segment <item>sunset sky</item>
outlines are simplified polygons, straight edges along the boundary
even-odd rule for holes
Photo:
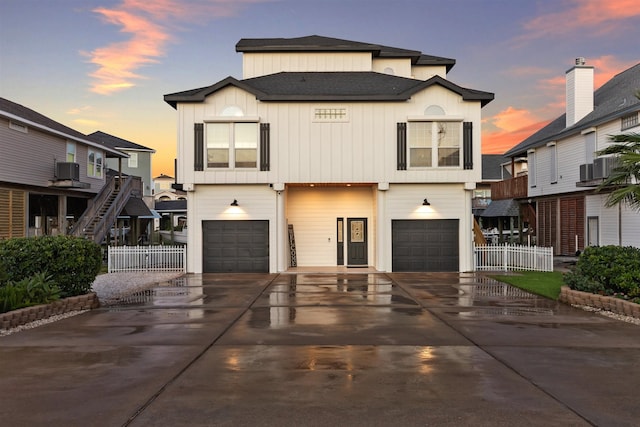
[[[421,51],[425,54],[454,58],[457,62],[447,77],[457,85],[495,93],[495,100],[483,109],[483,153],[503,153],[564,111],[564,74],[579,56],[595,67],[596,88],[616,74],[640,62],[640,9],[636,0],[176,0],[0,0],[0,96],[30,108],[86,134],[99,130],[158,150],[153,159],[153,174],[173,174],[177,120],[176,111],[162,100],[165,94],[211,85],[228,76],[242,77],[241,54],[235,52],[235,44],[242,38],[302,37],[313,34]]]

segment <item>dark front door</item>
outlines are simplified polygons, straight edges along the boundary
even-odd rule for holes
[[[347,266],[364,266],[368,265],[367,248],[367,218],[347,218]]]

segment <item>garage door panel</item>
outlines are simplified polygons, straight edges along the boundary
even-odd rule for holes
[[[264,220],[238,221],[203,221],[202,225],[203,233],[203,272],[269,272],[269,232],[268,221]]]
[[[392,271],[458,271],[459,267],[459,222],[456,218],[452,220],[392,220]]]

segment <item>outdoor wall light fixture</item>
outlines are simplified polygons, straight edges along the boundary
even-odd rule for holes
[[[234,206],[235,207],[239,206],[237,199],[234,199],[232,203],[231,202],[230,206]]]
[[[423,201],[422,205],[425,206],[429,206],[431,205],[427,199],[426,197]]]

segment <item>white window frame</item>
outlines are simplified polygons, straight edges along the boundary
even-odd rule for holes
[[[67,141],[66,146],[66,162],[75,163],[76,161],[77,152],[76,143],[72,141]]]
[[[461,168],[463,142],[463,132],[462,125],[463,119],[458,117],[453,118],[449,117],[438,116],[433,118],[409,118],[408,121],[407,149],[408,165],[410,169],[436,168]],[[441,164],[441,152],[446,149],[452,150],[457,150],[457,164],[452,165],[448,164]],[[418,150],[430,150],[430,160],[421,165],[415,160]],[[445,138],[448,132],[454,129],[457,133],[457,139],[455,134],[446,140],[440,139],[442,134],[441,130],[444,125],[446,127]],[[453,142],[458,145],[444,145],[442,143]],[[421,138],[423,132],[426,132],[426,138]],[[423,129],[418,129],[419,124],[422,124]]]
[[[638,116],[639,112],[634,112],[634,113],[624,116],[621,119],[621,130],[625,130],[638,126],[638,121],[639,123]]]
[[[95,178],[102,178],[104,173],[103,152],[98,150],[93,149],[89,148],[87,156],[87,176]],[[93,155],[93,161],[91,156]]]
[[[28,127],[25,125],[13,121],[9,121],[9,128],[16,131],[24,133],[28,133]]]
[[[223,120],[205,120],[205,156],[207,169],[227,169],[254,170],[258,169],[260,137],[260,130],[259,121],[251,118],[245,118],[242,120],[231,120],[227,117]],[[227,150],[227,160],[226,165],[217,165],[212,166],[209,157],[209,149]],[[252,125],[254,128],[254,140],[241,143],[236,139],[240,135],[239,128],[244,125]],[[221,131],[223,125],[227,125],[226,145],[223,139],[217,141],[213,140],[213,126],[220,126]],[[238,156],[240,150],[251,151],[255,153],[252,160],[246,163],[251,163],[251,165],[239,165]],[[215,144],[219,145],[217,149]]]
[[[126,154],[130,155],[129,156],[128,161],[128,168],[138,168],[138,165],[139,157],[137,152],[130,152]]]

